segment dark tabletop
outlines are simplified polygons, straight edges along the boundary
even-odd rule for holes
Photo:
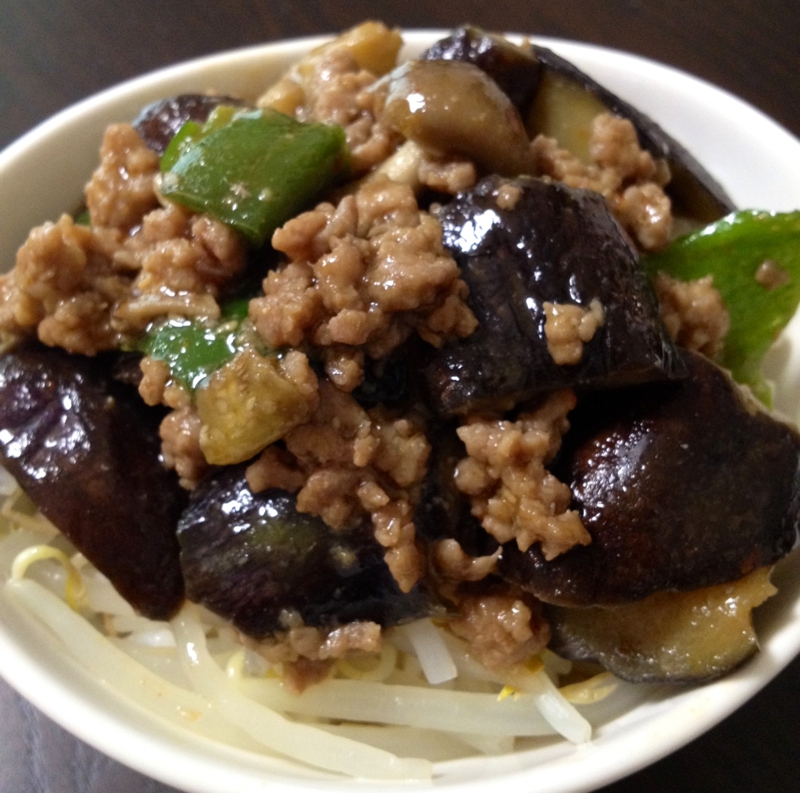
[[[337,31],[370,17],[404,27],[450,27],[468,21],[489,29],[518,31],[579,40],[634,52],[684,69],[740,95],[800,137],[800,4],[795,0],[508,0],[487,3],[474,0],[439,0],[425,4],[399,0],[164,0],[158,3],[136,0],[113,4],[104,0],[0,0],[0,149],[54,112],[100,89],[154,68],[214,51],[283,38]],[[796,793],[800,788],[800,708],[800,661],[795,661],[765,690],[726,721],[684,749],[625,780],[603,789],[603,793]],[[123,767],[70,737],[23,701],[0,680],[0,793],[166,793],[170,790]]]

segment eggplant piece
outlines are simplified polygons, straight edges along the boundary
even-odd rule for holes
[[[133,126],[149,148],[157,152],[159,156],[163,155],[170,141],[185,123],[190,120],[200,124],[205,123],[214,109],[221,105],[247,106],[242,100],[223,95],[197,94],[183,94],[154,102],[143,108],[133,122]]]
[[[45,516],[113,583],[122,596],[140,613],[152,619],[169,619],[182,603],[184,594],[175,527],[187,499],[173,472],[164,468],[160,460],[161,445],[159,435],[160,412],[146,406],[134,390],[113,380],[105,359],[76,356],[28,342],[0,357],[0,459]]]
[[[480,324],[472,335],[433,352],[424,373],[429,399],[438,413],[449,415],[493,407],[508,408],[532,395],[563,387],[604,388],[681,375],[676,350],[661,321],[657,303],[636,255],[600,194],[526,176],[509,182],[494,176],[482,180],[472,191],[462,193],[436,214],[443,227],[443,243],[455,258],[470,292],[470,305]],[[577,365],[559,365],[552,359],[545,331],[545,301],[556,304],[575,303],[588,307],[595,300],[601,303],[606,319],[586,345]],[[507,184],[520,191],[518,201],[510,208],[498,207],[498,191]]]
[[[692,220],[698,225],[708,224],[734,211],[735,205],[722,187],[685,148],[646,115],[605,88],[572,64],[547,48],[533,45],[533,52],[543,69],[535,102],[526,120],[526,125],[531,136],[541,133],[557,139],[559,143],[581,159],[588,160],[589,127],[593,118],[602,111],[631,120],[636,130],[641,146],[657,158],[667,160],[673,178],[665,189],[673,204],[673,214]]]
[[[551,628],[550,648],[569,660],[597,662],[618,677],[633,682],[699,683],[717,678],[731,671],[753,655],[759,647],[752,623],[752,610],[778,591],[769,581],[770,568],[761,568],[742,580],[688,592],[658,592],[642,601],[610,607],[567,608],[552,606],[546,608],[545,616]]]
[[[772,564],[793,548],[800,520],[800,434],[760,409],[753,398],[734,383],[726,372],[698,354],[682,351],[690,377],[679,383],[655,384],[587,397],[570,416],[571,429],[564,438],[561,453],[552,471],[572,488],[573,504],[593,541],[546,562],[536,546],[523,553],[510,545],[505,545],[499,573],[545,602],[568,606],[626,603],[666,590],[687,591],[737,580],[761,566]]]
[[[382,123],[435,155],[458,154],[469,158],[484,172],[511,176],[534,172],[535,163],[526,130],[519,114],[509,98],[485,72],[473,64],[460,61],[422,60],[407,62],[386,76],[387,94],[379,118]]]
[[[427,592],[418,585],[408,595],[401,592],[384,561],[384,550],[374,539],[371,528],[366,524],[348,532],[334,532],[317,517],[296,511],[294,496],[276,488],[253,494],[246,481],[244,464],[218,469],[202,480],[192,493],[190,504],[179,522],[178,533],[187,597],[225,618],[250,637],[262,639],[287,626],[287,615],[299,615],[307,626],[331,627],[357,620],[375,621],[385,627],[434,613],[434,604]]]
[[[454,30],[451,35],[435,43],[420,56],[420,60],[454,60],[475,64],[498,84],[524,118],[530,109],[538,89],[542,67],[532,50],[517,46],[501,36],[488,33],[474,26],[463,26]]]

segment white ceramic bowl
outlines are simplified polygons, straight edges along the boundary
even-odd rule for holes
[[[394,785],[334,778],[209,741],[163,722],[118,694],[109,684],[84,672],[42,627],[34,624],[0,595],[0,673],[29,700],[74,734],[120,761],[169,784],[194,793],[236,793],[352,790],[379,791]],[[607,784],[671,752],[717,723],[758,691],[800,651],[800,555],[781,564],[774,578],[781,592],[761,610],[758,620],[762,651],[739,671],[714,684],[675,691],[649,687],[623,702],[620,715],[598,729],[591,744],[577,748],[559,740],[506,757],[460,761],[439,765],[433,786],[465,793],[484,792],[499,781],[508,793],[579,793]],[[77,206],[83,185],[96,164],[101,133],[108,122],[131,119],[144,103],[180,92],[214,90],[254,97],[308,48],[319,42],[318,38],[250,48],[192,61],[133,80],[83,101],[42,124],[0,154],[0,260],[8,267],[31,227]],[[690,149],[742,207],[788,210],[800,207],[800,142],[758,111],[729,94],[674,69],[619,52],[557,40],[541,40],[650,115]],[[800,322],[793,322],[768,364],[778,376],[777,406],[794,419],[800,418]],[[406,36],[408,54],[416,53],[443,34],[414,31]],[[431,787],[428,783],[403,788]]]

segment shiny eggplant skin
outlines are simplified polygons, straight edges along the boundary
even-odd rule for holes
[[[213,109],[221,105],[229,105],[240,106],[244,104],[242,100],[223,95],[201,94],[183,94],[154,102],[143,108],[133,122],[133,126],[149,148],[162,156],[173,137],[186,122],[191,120],[201,124],[206,122]]]
[[[800,437],[795,430],[766,414],[720,368],[696,353],[683,352],[690,377],[680,382],[656,384],[596,395],[583,401],[570,416],[571,430],[566,436],[553,472],[572,489],[574,507],[593,539],[589,545],[573,548],[549,563],[535,545],[523,554],[512,544],[505,545],[499,572],[506,578],[546,602],[569,606],[626,603],[665,590],[687,591],[737,580],[757,568],[774,563],[793,547],[800,522]]]
[[[537,92],[542,66],[531,50],[519,48],[497,34],[491,34],[472,26],[463,26],[455,30],[447,37],[435,43],[420,56],[420,60],[453,60],[471,63],[477,66],[496,82],[523,116],[528,112]]]
[[[550,648],[566,659],[598,663],[619,678],[633,682],[697,683],[715,679],[733,670],[757,651],[758,641],[752,622],[752,610],[778,591],[769,581],[770,568],[760,568],[744,578],[733,582],[685,592],[657,592],[643,600],[619,605],[572,608],[547,606],[544,613],[551,628]]]
[[[375,540],[368,524],[346,532],[334,532],[317,517],[296,511],[294,495],[274,488],[254,494],[246,482],[244,464],[216,469],[196,487],[178,528],[182,565],[188,598],[209,608],[251,637],[263,638],[289,626],[288,620],[299,616],[305,625],[331,627],[357,620],[374,621],[385,627],[432,613],[432,601],[419,586],[407,594],[401,592],[384,561],[384,550]]]
[[[673,178],[665,190],[672,200],[674,213],[704,225],[720,218],[735,210],[735,205],[722,187],[688,151],[645,114],[620,98],[559,55],[544,47],[533,45],[532,50],[542,68],[536,102],[544,101],[546,92],[558,89],[559,82],[570,87],[571,92],[584,91],[588,99],[595,100],[599,109],[630,120],[636,129],[641,147],[656,157],[667,161]],[[534,107],[529,132],[533,135],[548,131],[537,128],[535,117],[538,108]]]
[[[508,182],[494,176],[485,178],[470,191],[462,193],[436,213],[443,227],[443,241],[458,263],[470,294],[470,305],[480,324],[473,334],[433,352],[424,373],[431,404],[439,414],[451,415],[494,406],[506,409],[535,394],[563,387],[616,387],[680,374],[676,351],[661,321],[658,305],[634,251],[599,194],[525,176]],[[549,351],[545,333],[545,302],[587,305],[599,299],[605,314],[605,321],[585,347],[580,361],[574,365],[556,365]],[[499,208],[496,195],[501,185],[509,183],[521,191],[513,208]]]
[[[91,359],[27,342],[0,357],[0,459],[45,516],[106,576],[125,599],[142,615],[155,619],[169,619],[184,600],[175,526],[187,499],[173,472],[164,468],[160,460],[161,445],[158,431],[162,413],[146,406],[135,390],[113,380],[104,359]]]

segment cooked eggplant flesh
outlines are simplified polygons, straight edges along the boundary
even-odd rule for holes
[[[443,242],[455,258],[470,292],[470,305],[480,324],[473,334],[435,351],[425,369],[426,384],[432,405],[440,414],[451,415],[492,407],[508,408],[538,393],[565,387],[606,388],[681,375],[681,365],[660,317],[657,303],[634,251],[599,194],[540,179],[522,177],[510,181],[488,176],[472,190],[460,194],[436,214],[443,225]],[[545,303],[589,305],[598,300],[605,317],[575,365],[556,364],[547,342]],[[520,193],[513,207],[498,206],[499,191],[508,185]]]
[[[191,500],[178,525],[181,561],[188,597],[226,619],[251,638],[263,638],[294,625],[299,617],[304,625],[332,628],[349,622],[367,620],[386,627],[435,612],[434,600],[419,585],[408,593],[402,593],[384,561],[384,550],[374,539],[371,526],[362,525],[346,532],[333,532],[320,518],[297,511],[293,494],[275,488],[253,494],[245,477],[245,465],[217,468],[193,490]]]
[[[485,173],[497,173],[507,176],[534,172],[534,162],[527,133],[520,115],[509,98],[485,72],[471,63],[460,61],[410,61],[387,75],[388,91],[379,119],[382,123],[437,156],[456,154],[469,158]]]
[[[547,48],[535,45],[531,48],[542,67],[542,72],[536,98],[525,122],[532,137],[538,134],[555,137],[559,144],[584,161],[588,160],[589,131],[592,120],[598,113],[603,112],[629,119],[636,129],[641,146],[655,157],[666,161],[673,177],[665,190],[673,202],[673,213],[699,225],[705,225],[733,211],[736,207],[723,188],[688,151],[645,114],[608,90],[572,64]]]
[[[517,46],[501,36],[489,33],[473,26],[463,26],[453,31],[451,35],[437,42],[420,56],[420,60],[450,60],[471,63],[478,67],[494,80],[524,117],[530,108],[538,89],[542,68],[532,49]]]
[[[574,507],[592,538],[590,545],[577,547],[548,562],[535,545],[522,554],[511,543],[505,546],[499,570],[504,577],[549,603],[576,606],[632,602],[663,590],[686,591],[737,580],[761,566],[772,564],[792,548],[800,521],[800,435],[765,412],[722,369],[696,353],[681,352],[690,376],[679,382],[654,384],[601,394],[580,402],[570,417],[571,427],[553,470],[560,480],[570,484]]]
[[[107,359],[90,359],[29,342],[0,356],[0,456],[2,463],[48,519],[103,573],[120,593],[140,614],[157,620],[171,617],[183,601],[183,583],[174,528],[187,499],[173,472],[162,466],[159,427],[162,412],[146,406],[134,390],[113,380],[110,363]]]
[[[618,677],[633,682],[699,683],[719,677],[733,670],[756,652],[758,645],[752,622],[752,610],[777,591],[769,581],[770,568],[759,569],[740,580],[688,592],[658,592],[641,601],[610,607],[567,608],[551,606],[546,609],[546,617],[551,627],[551,648],[568,660],[597,662]]]

